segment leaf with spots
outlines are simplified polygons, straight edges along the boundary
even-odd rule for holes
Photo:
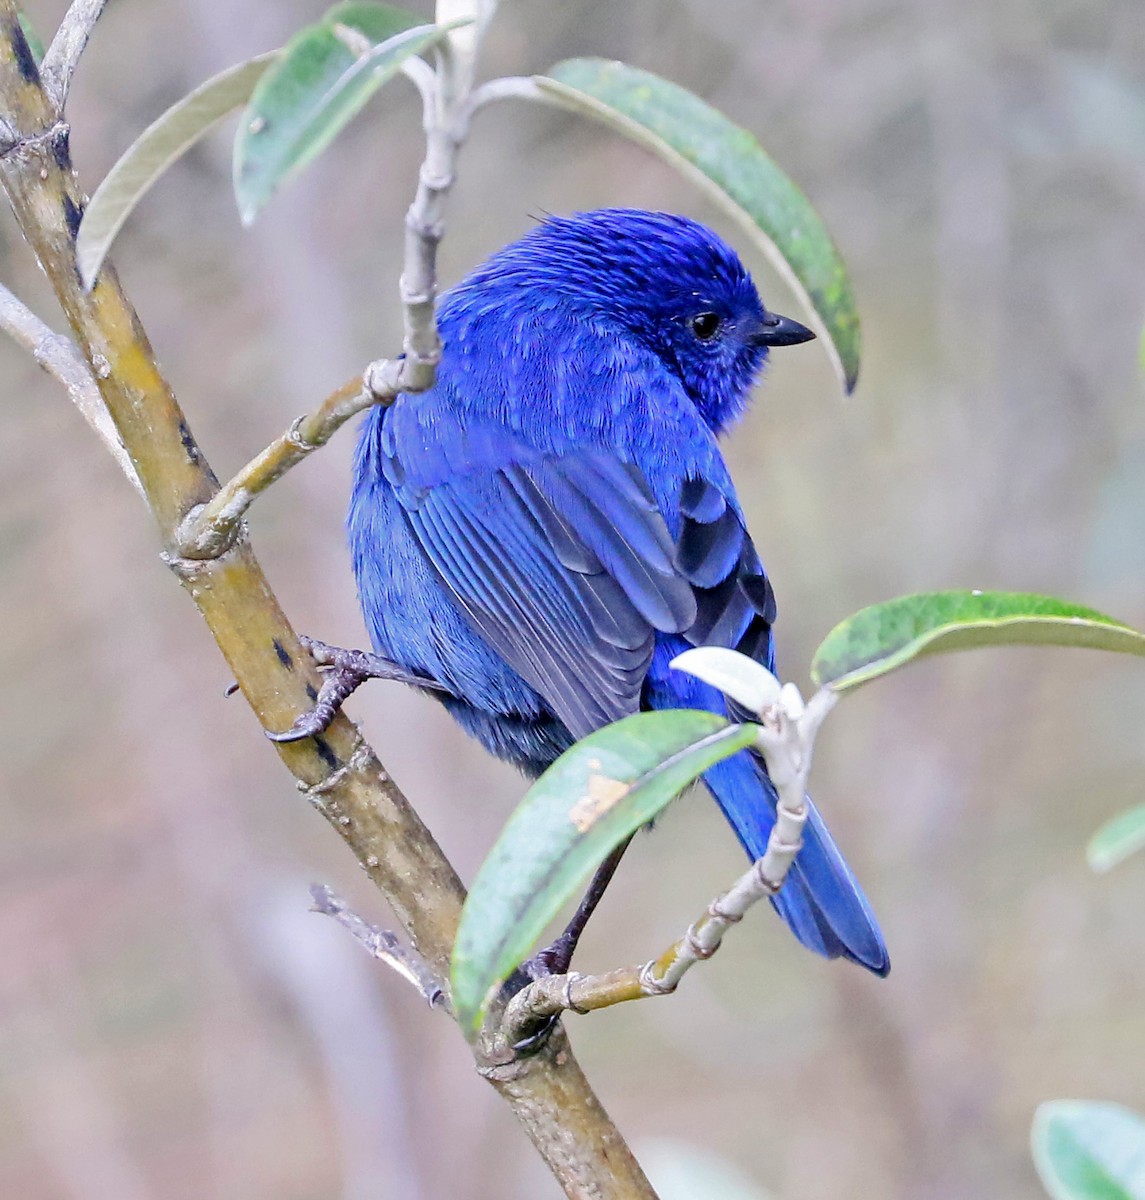
[[[1092,609],[1055,598],[1036,594],[955,590],[905,596],[864,608],[835,627],[818,647],[810,671],[815,683],[842,692],[856,687],[924,655],[989,646],[1012,645],[1051,645],[1083,647],[1145,656],[1145,634]]]
[[[560,909],[581,890],[598,864],[631,834],[654,818],[675,796],[716,763],[754,743],[756,726],[731,724],[714,714],[686,709],[635,714],[591,734],[567,751],[535,782],[503,830],[477,876],[465,905],[453,955],[452,974],[454,1008],[464,1029],[475,1030],[494,991],[526,957]]]

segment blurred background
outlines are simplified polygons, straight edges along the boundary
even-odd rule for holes
[[[60,390],[0,339],[0,649],[7,675],[0,729],[0,1195],[25,1200],[429,1200],[541,1200],[558,1194],[508,1112],[475,1074],[457,1032],[330,922],[308,913],[310,881],[327,881],[380,923],[391,918],[331,829],[300,799],[240,699],[222,699],[229,675],[208,634],[160,560],[148,515]],[[753,532],[778,590],[780,667],[801,686],[819,638],[860,605],[909,591],[955,586],[1049,591],[1145,624],[1145,414],[1137,349],[1145,308],[1145,34],[1140,0],[565,1],[506,0],[488,41],[487,73],[526,73],[579,53],[619,57],[678,80],[749,128],[806,189],[833,231],[856,281],[866,345],[859,391],[845,403],[816,347],[782,353],[728,451]],[[1136,660],[1064,650],[1011,650],[929,660],[847,698],[820,738],[814,791],[882,919],[895,968],[886,982],[806,954],[763,908],[671,999],[569,1021],[576,1052],[625,1135],[704,1144],[783,1200],[1042,1195],[1026,1150],[1031,1111],[1042,1098],[1079,1095],[1145,1106],[1145,857],[1100,878],[1085,868],[1083,843],[1099,822],[1143,796],[1145,675]],[[120,237],[115,259],[203,448],[224,476],[364,363],[400,344],[396,289],[402,221],[422,149],[414,90],[400,80],[244,233],[230,193],[228,129],[165,176]],[[737,234],[666,166],[604,132],[553,112],[506,104],[481,115],[464,154],[441,263],[448,284],[540,215],[617,203],[682,211]],[[277,45],[324,10],[325,0],[113,1],[79,72],[71,104],[74,158],[88,191],[151,118],[217,69]],[[371,685],[349,709],[467,879],[525,786],[460,735],[434,703],[395,686]],[[681,800],[631,852],[583,948],[582,970],[642,960],[665,945],[745,863],[715,807],[700,793]],[[296,627],[332,642],[364,644],[341,528],[353,436],[348,430],[260,501],[251,520],[255,548]],[[57,325],[61,322],[6,210],[0,216],[0,278]],[[751,259],[768,303],[799,315],[779,281]],[[28,0],[33,23],[49,34],[65,5]]]

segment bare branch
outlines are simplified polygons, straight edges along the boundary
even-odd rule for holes
[[[385,963],[416,988],[431,1008],[439,1005],[448,1011],[449,1006],[447,993],[425,960],[411,947],[405,947],[393,932],[373,926],[347,907],[344,901],[326,885],[314,884],[311,888],[313,903],[312,910],[332,917],[352,934],[374,957]]]
[[[793,684],[784,686],[777,703],[760,714],[761,728],[758,744],[778,793],[776,820],[764,853],[727,893],[715,899],[683,936],[658,957],[640,966],[623,968],[601,975],[566,974],[539,978],[516,994],[505,1008],[501,1021],[501,1034],[510,1047],[527,1046],[539,1027],[566,1010],[581,1014],[629,1001],[673,993],[692,966],[715,955],[728,928],[742,920],[749,908],[779,891],[802,844],[802,832],[807,817],[806,790],[814,741],[821,723],[836,702],[836,693],[822,688],[806,706]]]
[[[100,438],[134,488],[142,495],[142,489],[138,477],[105,405],[89,366],[74,343],[45,324],[8,290],[0,284],[0,327],[33,356],[38,365],[65,387],[70,398],[89,425]]]
[[[74,0],[59,27],[44,57],[40,70],[41,80],[50,102],[58,115],[63,112],[74,71],[96,24],[108,0]]]
[[[330,438],[337,429],[358,412],[384,398],[370,390],[360,377],[337,388],[313,413],[296,419],[284,433],[248,463],[204,505],[191,511],[178,532],[178,549],[183,557],[194,559],[216,558],[228,549],[239,532],[243,516],[255,498]]]

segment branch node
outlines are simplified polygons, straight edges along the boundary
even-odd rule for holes
[[[741,922],[746,914],[742,912],[731,911],[723,907],[722,903],[726,896],[722,895],[715,898],[708,906],[708,912],[711,917],[727,925],[731,925]]]
[[[402,367],[402,359],[380,359],[369,363],[363,374],[363,385],[379,402],[391,402],[400,393],[400,375]]]
[[[299,789],[314,806],[324,811],[327,806],[326,796],[330,793],[339,791],[347,778],[362,771],[369,766],[374,757],[372,749],[359,736],[356,748],[343,764],[315,783],[307,785],[300,782]],[[384,783],[387,779],[384,772],[379,770],[380,781]]]
[[[678,979],[660,979],[655,974],[656,961],[650,961],[641,968],[639,975],[640,986],[643,993],[649,996],[668,995],[674,993],[678,985]]]
[[[587,977],[580,972],[569,972],[566,976],[562,991],[561,1002],[564,1008],[581,1015],[587,1014],[591,1010],[577,1004],[572,997],[572,987]]]
[[[301,455],[306,455],[319,448],[319,444],[308,440],[301,431],[301,424],[307,420],[307,415],[302,415],[293,420],[284,436],[286,441],[296,449]]]

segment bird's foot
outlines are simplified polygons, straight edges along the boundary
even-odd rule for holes
[[[531,983],[543,977],[567,973],[575,945],[569,942],[566,936],[562,935],[549,946],[537,952],[519,966],[502,985],[502,994],[506,1002]],[[513,1043],[511,1049],[521,1057],[529,1057],[540,1051],[545,1045],[559,1021],[559,1013],[531,1022],[523,1032],[523,1036]]]
[[[502,987],[507,999],[535,980],[553,975],[562,975],[568,972],[577,941],[567,931],[548,946],[538,951],[516,969]],[[559,1020],[559,1015],[553,1015],[537,1021],[511,1048],[518,1054],[526,1057],[537,1053],[546,1043]]]
[[[445,691],[443,685],[411,671],[388,659],[366,651],[336,647],[302,635],[299,642],[308,650],[324,677],[312,709],[298,717],[289,729],[280,733],[266,732],[269,739],[278,742],[291,742],[318,735],[328,727],[347,698],[367,679],[375,678],[400,681],[430,691]]]

